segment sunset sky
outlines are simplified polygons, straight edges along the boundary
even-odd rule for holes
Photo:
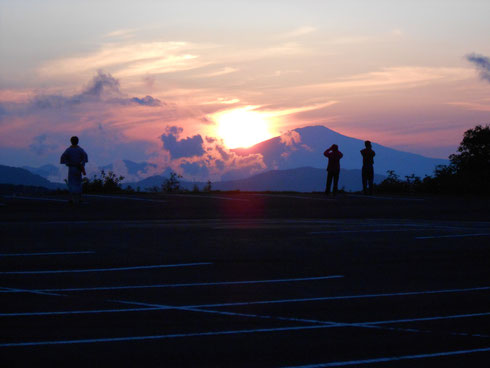
[[[383,145],[432,157],[445,158],[457,148],[464,131],[478,124],[490,123],[490,2],[486,0],[452,1],[406,1],[222,0],[136,1],[0,0],[0,164],[16,166],[56,164],[71,135],[78,135],[93,165],[103,165],[123,159],[158,162],[162,168],[184,158],[189,162],[203,154],[230,155],[230,148],[250,145],[304,126],[323,125],[342,134],[361,139],[368,139]],[[226,168],[212,162],[215,175]],[[226,165],[242,165],[237,161],[220,160]],[[180,149],[189,148],[189,152],[168,149],[172,144]],[[196,142],[201,149],[194,152]]]

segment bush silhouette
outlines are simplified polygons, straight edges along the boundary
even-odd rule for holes
[[[123,176],[117,176],[114,172],[110,171],[107,173],[101,169],[100,176],[94,175],[92,179],[85,177],[82,184],[84,193],[116,193],[124,191],[121,186],[121,183],[124,178]]]

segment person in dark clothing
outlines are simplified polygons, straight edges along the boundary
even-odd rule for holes
[[[364,194],[373,194],[373,190],[374,170],[373,168],[375,152],[372,150],[372,146],[370,141],[365,141],[365,148],[360,151],[363,158],[362,174],[362,178],[363,190]]]
[[[86,175],[84,166],[89,161],[86,152],[78,145],[79,139],[75,136],[70,139],[72,145],[65,150],[60,159],[60,163],[68,166],[68,178],[67,182],[70,194],[71,194],[71,199],[70,203],[79,204],[81,199],[82,185],[82,174]]]
[[[333,194],[336,194],[338,190],[338,184],[340,169],[340,159],[344,156],[339,150],[337,145],[334,144],[324,152],[324,156],[328,158],[327,175],[327,180],[325,192],[326,194],[330,194],[330,190],[333,179]]]

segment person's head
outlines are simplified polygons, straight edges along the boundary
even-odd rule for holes
[[[366,141],[365,142],[365,147],[369,149],[373,146],[372,145],[370,141],[368,140]]]
[[[74,137],[71,137],[70,141],[72,145],[77,145],[79,141],[78,137],[76,136],[72,136]]]
[[[333,150],[334,151],[338,151],[338,145],[334,144],[331,146],[332,151]]]

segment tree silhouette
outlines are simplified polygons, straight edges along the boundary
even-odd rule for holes
[[[483,126],[478,125],[474,128],[466,131],[458,149],[459,154],[454,154],[449,156],[451,163],[450,165],[458,182],[463,188],[464,192],[474,192],[479,193],[486,192],[490,192],[490,125]]]
[[[181,191],[180,183],[179,179],[183,177],[182,176],[172,171],[170,173],[170,177],[163,182],[162,187],[162,191],[168,193],[173,193]]]
[[[452,193],[461,194],[490,194],[490,125],[483,126],[479,125],[466,131],[456,153],[449,156],[450,164],[437,166],[434,172],[433,176],[427,176],[421,179],[413,175],[405,177],[405,181],[400,180],[399,176],[392,170],[388,170],[388,177],[381,183],[377,187],[378,192],[394,192],[405,193],[410,192],[446,194]]]

